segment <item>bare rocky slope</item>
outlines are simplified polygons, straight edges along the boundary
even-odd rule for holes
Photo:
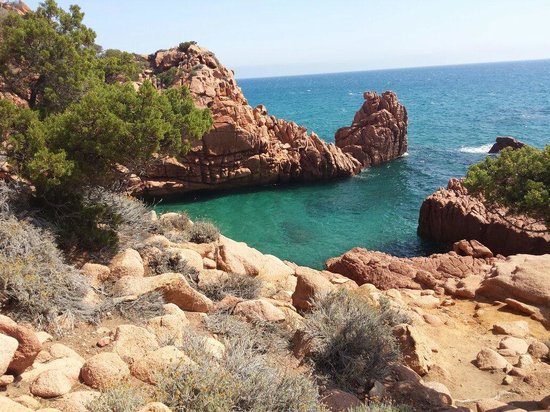
[[[480,199],[469,194],[460,179],[451,179],[446,189],[441,188],[424,200],[420,210],[418,230],[419,235],[433,239],[440,242],[454,242],[462,239],[477,240],[485,245],[495,253],[506,255],[522,253],[529,254],[550,254],[550,234],[542,231],[547,228],[541,225],[533,223],[532,219],[520,216],[504,219],[505,210],[488,210]]]
[[[327,143],[298,124],[269,115],[265,106],[251,108],[234,78],[234,73],[220,63],[212,52],[193,44],[183,52],[176,48],[165,51],[159,51],[148,57],[152,68],[144,74],[144,78],[151,78],[155,81],[162,73],[173,72],[174,78],[170,87],[188,86],[197,106],[211,109],[214,121],[213,129],[194,145],[189,153],[181,158],[165,158],[160,160],[135,182],[134,191],[139,194],[159,196],[194,191],[220,189],[290,182],[306,182],[348,177],[359,173],[361,168],[393,159],[404,154],[407,147],[407,113],[393,92],[386,92],[380,96],[375,93],[364,93],[365,103],[355,116],[352,126],[338,131],[336,145]]]
[[[476,242],[459,242],[452,253],[416,259],[401,259],[374,252],[355,250],[326,263],[330,271],[319,271],[284,261],[222,236],[217,240],[202,244],[176,241],[178,231],[150,235],[135,249],[124,249],[106,265],[90,260],[80,269],[93,288],[85,298],[89,304],[101,304],[101,294],[108,290],[119,301],[131,304],[152,291],[161,293],[166,303],[157,314],[142,313],[136,322],[110,315],[98,325],[74,324],[62,318],[57,326],[63,333],[56,337],[27,324],[16,323],[0,315],[0,386],[5,388],[0,395],[0,410],[57,412],[88,411],[87,406],[113,387],[135,388],[146,397],[158,384],[158,374],[197,356],[188,340],[190,333],[200,340],[202,356],[212,357],[216,365],[224,362],[228,343],[225,335],[212,332],[208,327],[221,311],[236,321],[261,322],[294,334],[293,352],[278,360],[286,369],[300,373],[300,361],[308,352],[308,344],[299,339],[305,318],[318,298],[341,288],[363,297],[371,306],[389,305],[410,320],[392,328],[403,353],[402,361],[392,364],[387,378],[377,382],[365,393],[354,393],[321,386],[321,399],[330,411],[343,412],[366,401],[388,398],[411,405],[418,411],[473,411],[484,412],[502,410],[528,411],[543,410],[549,407],[550,360],[548,347],[543,343],[549,336],[550,286],[550,255],[532,256],[492,257],[490,250]],[[261,281],[258,296],[244,298],[227,296],[218,302],[204,294],[238,274]],[[159,271],[158,258],[169,255],[171,264],[184,261],[197,275],[193,282],[181,273]],[[172,410],[152,398],[149,405],[136,408],[139,412]],[[171,227],[183,218],[173,213],[160,216],[161,227]]]

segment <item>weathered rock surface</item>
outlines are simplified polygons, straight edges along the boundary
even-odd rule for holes
[[[14,338],[0,333],[0,376],[4,375],[8,368],[19,345],[18,341]]]
[[[489,151],[490,154],[494,154],[499,152],[505,148],[509,147],[513,149],[518,149],[526,145],[513,137],[507,136],[500,136],[496,138],[496,141]]]
[[[371,93],[365,94],[366,102],[358,114],[349,133],[342,132],[343,144],[352,143],[345,152],[333,144],[327,144],[314,133],[309,134],[305,127],[269,115],[265,106],[251,107],[237,85],[233,72],[220,64],[213,53],[194,44],[184,52],[174,49],[157,52],[149,57],[153,72],[160,73],[175,67],[179,71],[173,86],[188,86],[196,105],[210,108],[214,121],[213,128],[199,141],[194,144],[190,152],[182,158],[164,158],[148,170],[146,177],[136,180],[135,192],[151,195],[163,195],[202,190],[222,189],[298,181],[304,182],[347,177],[358,173],[361,167],[389,160],[403,154],[406,149],[406,137],[407,123],[406,112],[392,92],[381,96]],[[362,158],[368,155],[370,160],[362,162],[353,156],[358,147]],[[355,134],[365,135],[363,140],[354,138]]]
[[[81,370],[81,376],[83,381],[89,386],[95,389],[100,389],[119,384],[130,375],[130,371],[127,365],[117,353],[103,352],[92,357],[85,362]]]
[[[465,297],[475,294],[476,281],[471,284],[472,280],[478,279],[477,285],[488,272],[494,259],[490,258],[483,259],[470,256],[461,256],[452,251],[446,254],[435,254],[428,257],[402,258],[395,257],[381,252],[370,251],[363,248],[355,248],[340,256],[326,261],[327,270],[349,277],[360,285],[367,283],[373,284],[380,289],[405,288],[414,289],[442,287],[450,294]]]
[[[33,364],[34,360],[42,348],[42,346],[35,333],[31,330],[23,326],[18,324],[6,316],[0,315],[0,333],[12,337],[18,341],[18,347],[8,367],[8,370],[16,374],[22,374],[27,368]]]
[[[475,239],[487,247],[495,254],[509,255],[522,253],[539,255],[550,253],[550,233],[540,233],[523,230],[524,227],[533,230],[545,230],[544,226],[534,223],[532,219],[520,216],[507,218],[513,225],[502,219],[505,210],[489,211],[479,198],[469,195],[461,180],[457,179],[450,179],[446,189],[440,189],[424,200],[420,210],[418,231],[419,235],[442,242],[456,242],[463,239],[471,240]]]
[[[352,156],[360,162],[363,167],[373,166],[403,156],[407,151],[407,110],[399,103],[395,93],[387,91],[381,95],[371,92],[364,92],[365,101],[360,110],[356,113],[351,126],[342,128],[337,131],[335,137],[336,146]]]
[[[482,283],[479,293],[489,297],[503,300],[507,298],[517,299],[524,302],[540,305],[550,308],[550,254],[540,256],[524,255],[517,255],[508,257],[505,261],[496,262],[489,275]]]

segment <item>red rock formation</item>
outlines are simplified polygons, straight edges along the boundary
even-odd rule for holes
[[[337,131],[335,137],[336,145],[360,161],[363,167],[373,166],[399,157],[407,152],[407,112],[404,106],[399,103],[395,93],[388,91],[381,95],[371,92],[364,92],[365,103],[355,115],[351,126],[342,128]]]
[[[188,87],[196,104],[210,109],[214,119],[214,128],[194,145],[190,152],[182,158],[165,158],[149,169],[135,190],[139,193],[149,195],[163,195],[193,191],[300,181],[304,182],[348,177],[357,174],[365,164],[332,144],[327,144],[314,133],[309,134],[307,129],[294,123],[269,115],[265,107],[261,105],[253,109],[248,103],[237,84],[233,72],[219,63],[214,54],[196,45],[191,45],[185,52],[174,49],[158,52],[149,57],[153,72],[157,74],[177,67],[177,75],[174,86],[184,85]],[[406,140],[406,113],[393,93],[386,93],[381,97],[369,92],[364,107],[371,107],[370,115],[364,119],[356,115],[363,127],[372,129],[371,139],[365,143],[376,145],[376,163],[397,157],[407,145],[402,143],[399,150],[394,150],[395,143],[386,142],[389,131]],[[382,143],[377,145],[375,137],[380,137]],[[390,154],[381,152],[390,148]]]
[[[23,15],[31,11],[30,7],[23,2],[24,1],[18,0],[20,1],[0,1],[0,9],[11,11],[18,13],[19,15]]]
[[[540,255],[550,253],[550,233],[536,233],[532,230],[544,230],[544,226],[534,224],[531,219],[519,216],[512,218],[512,224],[503,219],[504,210],[488,211],[479,198],[469,195],[461,180],[451,178],[446,189],[441,189],[431,195],[423,202],[420,211],[418,231],[419,235],[433,239],[440,242],[453,242],[463,239],[471,240],[475,239],[487,246],[493,253],[501,254],[506,256],[521,253]]]
[[[490,154],[494,154],[499,152],[505,148],[510,147],[513,149],[518,149],[526,145],[525,144],[512,137],[506,136],[500,136],[496,138],[496,141],[489,151]]]
[[[341,274],[353,280],[360,285],[367,283],[374,284],[377,288],[385,290],[395,288],[421,289],[426,288],[432,289],[440,287],[450,294],[465,297],[473,297],[477,287],[489,270],[494,258],[481,259],[470,256],[461,256],[453,252],[442,254],[435,254],[428,257],[399,258],[380,252],[372,251],[362,248],[355,248],[340,256],[327,260],[326,266],[329,271]]]

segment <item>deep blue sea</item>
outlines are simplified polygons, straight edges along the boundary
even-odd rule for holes
[[[342,181],[314,185],[282,186],[204,196],[191,196],[183,202],[159,205],[163,210],[186,210],[192,218],[204,218],[214,221],[226,236],[245,242],[261,251],[304,265],[321,268],[326,259],[341,254],[356,245],[401,256],[424,255],[436,251],[440,246],[420,239],[416,234],[418,213],[422,200],[441,186],[445,186],[449,178],[463,176],[470,165],[483,159],[497,135],[512,135],[533,146],[541,147],[550,143],[550,61],[504,63],[406,69],[255,79],[243,79],[238,82],[251,105],[265,104],[271,114],[306,126],[330,143],[337,128],[349,125],[363,101],[362,95],[365,90],[379,91],[394,90],[409,112],[409,156],[364,171],[358,176]]]

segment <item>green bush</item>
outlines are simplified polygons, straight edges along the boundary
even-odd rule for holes
[[[469,168],[464,184],[473,195],[482,195],[487,206],[492,209],[496,206],[505,206],[510,214],[524,214],[547,226],[545,231],[550,231],[550,145],[541,150],[527,146],[517,149],[505,148],[497,157],[487,157],[484,161]]]
[[[248,300],[254,299],[259,296],[262,286],[262,281],[254,277],[244,274],[236,274],[230,273],[225,277],[221,277],[219,281],[208,284],[200,288],[201,292],[214,301],[220,301],[227,296],[232,296]]]
[[[86,405],[88,412],[134,412],[145,406],[146,402],[142,395],[142,391],[135,388],[122,387],[109,389],[104,392],[96,399]]]
[[[157,76],[162,86],[165,88],[169,87],[173,85],[176,79],[178,72],[176,67],[172,67],[167,70],[158,74]]]
[[[132,81],[138,80],[141,69],[134,56],[130,53],[114,49],[109,49],[100,54],[100,63],[105,74],[105,82],[110,83]]]
[[[187,42],[183,42],[178,45],[178,50],[181,52],[187,52],[190,46],[192,45],[196,45],[198,43],[195,41],[185,41]]]
[[[381,380],[387,375],[389,364],[399,358],[398,345],[386,320],[377,309],[373,307],[362,297],[343,290],[339,290],[328,295],[316,303],[316,307],[305,319],[305,332],[311,343],[311,357],[318,372],[333,380],[342,387],[351,390],[367,386],[374,380]]]
[[[201,220],[197,220],[188,230],[188,237],[190,242],[197,243],[210,243],[218,240],[220,234],[219,230],[213,223],[206,221]]]

